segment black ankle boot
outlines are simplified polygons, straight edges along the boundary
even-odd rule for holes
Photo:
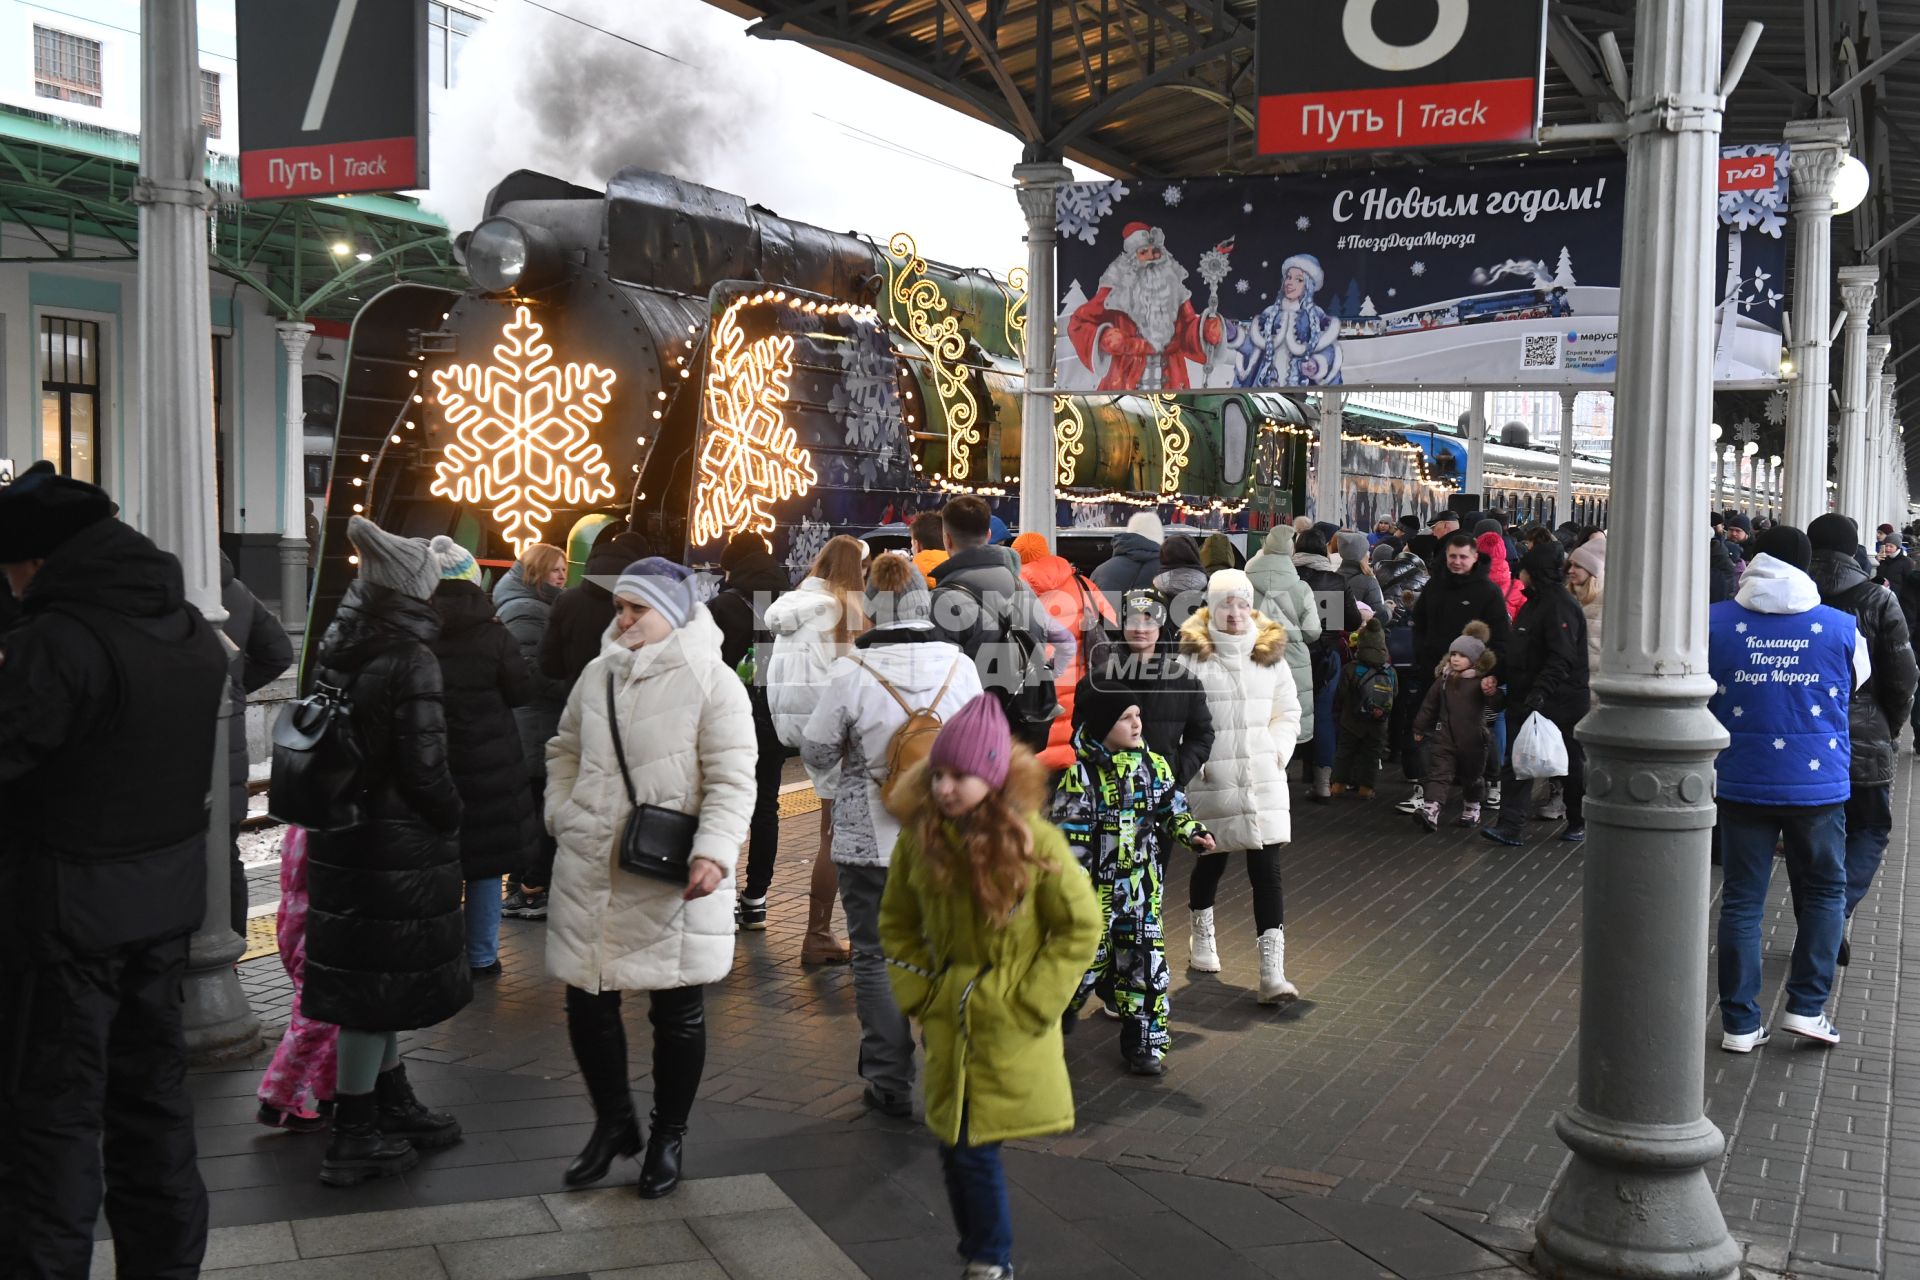
[[[641,1151],[642,1141],[630,1100],[622,1107],[596,1108],[597,1116],[594,1128],[584,1148],[564,1172],[563,1181],[567,1187],[580,1187],[596,1182],[605,1177],[615,1156],[634,1157]]]
[[[680,1180],[682,1163],[682,1143],[688,1127],[684,1124],[668,1124],[660,1121],[655,1113],[637,1190],[641,1199],[654,1199],[666,1196],[674,1190]]]
[[[438,1150],[458,1143],[462,1137],[461,1125],[453,1115],[428,1110],[415,1096],[406,1075],[406,1066],[402,1063],[377,1075],[375,1096],[377,1100],[379,1128],[387,1135],[405,1139],[418,1150]]]
[[[398,1175],[417,1166],[419,1153],[405,1138],[383,1134],[376,1121],[375,1094],[340,1095],[336,1098],[331,1137],[321,1166],[320,1180],[328,1186],[351,1186],[375,1178]]]

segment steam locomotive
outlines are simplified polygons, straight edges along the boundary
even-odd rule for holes
[[[904,234],[885,244],[780,218],[736,196],[635,167],[617,173],[602,193],[529,171],[513,172],[490,193],[483,218],[454,248],[474,287],[462,293],[412,284],[393,285],[366,305],[352,328],[311,623],[320,634],[355,571],[344,523],[356,512],[407,535],[451,534],[497,569],[533,540],[564,545],[576,570],[603,527],[622,519],[694,564],[714,562],[733,531],[760,529],[796,574],[832,533],[864,530],[974,491],[1011,518],[1017,505],[1025,303],[1020,283],[927,261]],[[1294,512],[1306,488],[1309,410],[1283,394],[1239,393],[1198,397],[1104,395],[1055,398],[1060,525],[1117,525],[1141,507],[1214,528],[1245,528]]]

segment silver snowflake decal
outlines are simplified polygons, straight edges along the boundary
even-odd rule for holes
[[[1130,188],[1122,181],[1067,184],[1056,190],[1056,231],[1062,239],[1078,239],[1087,244],[1095,243],[1100,222],[1111,213],[1115,202],[1129,194]]]
[[[1780,426],[1785,423],[1787,411],[1787,400],[1784,390],[1777,389],[1768,397],[1763,409],[1763,416],[1770,425]]]
[[[1734,706],[1731,711],[1732,717],[1739,718],[1744,716],[1744,708],[1738,706]]]
[[[1300,231],[1305,231],[1309,229],[1311,225],[1311,219],[1305,215],[1301,215],[1296,218],[1295,223],[1296,229]]]
[[[1252,214],[1254,211],[1254,207],[1251,201],[1243,203],[1243,213],[1248,214]]]
[[[1810,627],[1812,634],[1819,634],[1823,632],[1823,624],[1819,622],[1813,622]]]
[[[1783,750],[1787,744],[1783,738],[1776,737],[1773,741],[1773,747],[1777,750]]]
[[[1809,769],[1816,771],[1820,768],[1820,763],[1818,759],[1810,759],[1808,762]]]
[[[1720,683],[1716,683],[1716,695],[1723,696],[1727,693],[1727,686]]]
[[[1183,189],[1180,184],[1174,183],[1165,187],[1162,193],[1162,198],[1167,206],[1174,207],[1179,205],[1183,197]]]
[[[825,518],[821,504],[816,501],[810,514],[803,516],[801,524],[791,532],[788,555],[783,561],[794,581],[799,581],[832,536],[831,527]]]
[[[1744,419],[1735,426],[1733,433],[1734,439],[1741,444],[1751,443],[1757,441],[1760,427],[1749,419]]]
[[[1246,293],[1250,287],[1250,281],[1245,278],[1235,281],[1234,288],[1237,293]]]
[[[1397,288],[1389,287],[1386,292],[1388,297],[1393,297],[1397,296]]]
[[[1735,629],[1736,633],[1743,634],[1747,632],[1748,628],[1747,624],[1743,622],[1736,623]]]
[[[1810,705],[1811,714],[1817,717],[1823,713],[1818,703]]]
[[[1837,749],[1838,743],[1836,738],[1830,737],[1828,742],[1829,750]]]
[[[1422,261],[1416,260],[1410,264],[1409,271],[1411,275],[1417,278],[1425,275],[1427,270],[1426,264]]]

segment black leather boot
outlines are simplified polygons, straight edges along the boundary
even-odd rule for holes
[[[630,1100],[626,1100],[623,1112],[612,1114],[598,1111],[595,1126],[585,1146],[563,1173],[563,1183],[569,1187],[580,1187],[596,1182],[605,1177],[615,1156],[634,1157],[641,1151],[642,1141]]]
[[[687,1130],[686,1124],[671,1124],[660,1121],[657,1112],[651,1117],[651,1130],[637,1190],[641,1199],[664,1198],[676,1188],[681,1177],[683,1140]]]
[[[430,1111],[416,1097],[407,1078],[405,1064],[401,1063],[377,1075],[375,1096],[377,1103],[379,1128],[388,1136],[403,1138],[419,1150],[439,1150],[458,1143],[463,1138],[460,1122],[450,1114]]]
[[[398,1175],[417,1166],[419,1153],[405,1138],[383,1134],[376,1121],[376,1102],[374,1093],[355,1095],[341,1094],[336,1097],[331,1137],[321,1166],[320,1179],[327,1186],[352,1186],[374,1178]]]

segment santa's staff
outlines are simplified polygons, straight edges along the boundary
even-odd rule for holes
[[[1201,255],[1198,265],[1198,273],[1210,289],[1208,305],[1202,315],[1202,321],[1218,321],[1220,317],[1219,304],[1219,288],[1231,273],[1230,255],[1234,248],[1236,237],[1229,237]],[[1207,354],[1207,365],[1211,367],[1221,341],[1208,341],[1205,336],[1207,325],[1202,323],[1202,342]]]

